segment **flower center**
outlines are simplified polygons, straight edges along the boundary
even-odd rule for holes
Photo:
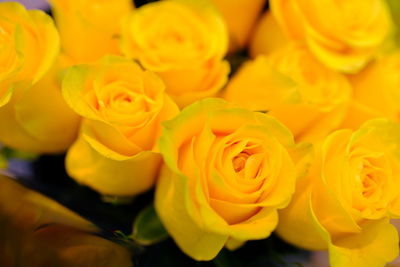
[[[250,155],[246,152],[242,152],[240,153],[232,159],[233,167],[235,171],[236,172],[238,173],[244,169],[246,162]]]
[[[361,178],[362,190],[361,192],[363,197],[369,199],[367,198],[372,198],[377,194],[379,194],[379,188],[381,187],[382,183],[382,177],[383,173],[381,168],[376,160],[372,159],[366,159],[368,160],[364,160],[363,165],[361,172]]]
[[[370,174],[365,175],[362,181],[363,187],[362,195],[367,198],[371,197],[375,191],[375,189],[377,186],[377,182],[375,179],[374,175],[370,173]]]

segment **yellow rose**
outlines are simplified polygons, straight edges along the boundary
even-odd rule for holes
[[[275,119],[262,113],[254,112],[233,107],[222,99],[207,99],[195,103],[185,109],[174,119],[164,123],[164,130],[160,140],[160,150],[165,162],[156,186],[155,201],[156,210],[167,230],[180,248],[191,257],[197,260],[209,260],[215,257],[224,246],[232,248],[248,240],[267,238],[278,222],[277,211],[288,204],[292,195],[297,174],[295,163],[289,154],[297,150],[291,133]],[[307,154],[310,147],[302,146],[302,153]]]
[[[242,49],[246,46],[252,30],[266,2],[265,0],[254,0],[250,1],[246,0],[211,0],[222,14],[223,16],[229,32],[230,41],[229,45],[229,49],[232,53],[237,50]]]
[[[377,119],[366,122],[358,131],[348,130],[339,130],[326,137],[310,175],[298,180],[295,195],[290,205],[280,212],[278,232],[284,239],[298,246],[310,249],[328,249],[330,256],[330,264],[334,267],[382,266],[396,257],[399,253],[397,229],[389,222],[390,218],[400,218],[400,125],[385,119]]]
[[[283,48],[273,53],[268,57],[260,56],[253,61],[246,63],[233,78],[228,85],[225,92],[225,98],[246,108],[267,111],[277,118],[289,128],[297,139],[305,139],[312,140],[323,137],[339,126],[345,115],[351,95],[351,87],[346,77],[320,64],[308,51],[303,45],[296,43],[291,43]]]
[[[55,27],[51,18],[44,13],[36,10],[28,11],[20,4],[13,2],[0,3],[0,63],[2,67],[0,71],[0,119],[1,123],[0,142],[12,148],[40,153],[51,153],[64,151],[73,141],[77,132],[78,118],[63,101],[60,90],[59,81],[60,70],[71,63],[64,57],[60,57],[49,72],[48,70],[59,52],[59,38]]]
[[[161,121],[172,118],[178,113],[178,108],[164,92],[165,87],[161,79],[152,72],[142,70],[139,65],[130,60],[114,56],[108,56],[92,64],[74,66],[68,70],[63,80],[62,89],[63,96],[72,109],[84,118],[78,139],[72,146],[68,152],[66,160],[66,168],[69,175],[81,183],[89,186],[105,195],[133,195],[149,189],[154,183],[161,159],[155,148],[157,139],[160,133]]]
[[[389,11],[384,0],[349,0],[345,1],[337,0],[270,0],[271,9],[275,17],[283,29],[290,38],[304,41],[315,56],[327,66],[339,71],[353,73],[359,71],[370,60],[374,57],[391,30],[392,24]]]
[[[391,119],[398,122],[400,121],[400,52],[387,55],[374,62],[361,72],[350,77],[350,81],[352,82],[354,89],[354,96],[350,108],[342,125],[343,128],[350,128],[355,129],[357,128],[366,121],[373,118],[384,117]]]
[[[209,2],[201,1],[167,0],[147,4],[139,8],[129,16],[123,24],[121,48],[124,54],[139,61],[146,69],[157,72],[166,82],[166,90],[176,101],[181,107],[199,99],[216,94],[226,82],[230,64],[222,59],[226,53],[228,44],[228,34],[222,18]]]
[[[23,91],[18,98],[12,98],[9,103],[0,108],[0,118],[2,130],[0,130],[0,142],[10,147],[16,149],[38,153],[56,153],[66,151],[74,141],[77,135],[80,120],[78,115],[70,109],[64,100],[61,94],[61,79],[64,69],[72,64],[70,59],[64,55],[60,55],[50,70],[36,83]]]
[[[0,249],[0,266],[8,266],[61,266],[96,266],[101,262],[103,266],[131,266],[130,256],[126,249],[110,241],[95,235],[98,230],[91,222],[84,219],[53,200],[23,187],[12,179],[0,175],[0,234],[1,238]]]
[[[44,225],[53,224],[59,224],[89,232],[96,232],[98,229],[90,222],[53,200],[52,200],[45,196],[24,187],[13,179],[4,175],[3,173],[0,173],[0,230],[2,238],[2,242],[0,246],[2,252],[4,242],[3,236],[8,233],[6,231],[2,232],[7,226],[16,227],[24,230],[33,231]],[[14,237],[15,232],[10,232]]]
[[[267,55],[276,50],[284,46],[289,40],[284,33],[270,10],[263,14],[256,26],[252,37],[250,43],[249,48],[249,52],[252,58],[254,58],[258,55],[262,54]]]
[[[52,6],[52,10],[61,38],[63,51],[77,62],[82,63],[94,61],[106,54],[120,54],[119,47],[120,25],[123,17],[129,14],[134,8],[131,0],[114,0],[110,1],[106,0],[50,0]]]
[[[40,79],[52,64],[59,50],[59,38],[52,19],[42,11],[35,10],[27,11],[21,4],[14,2],[4,2],[0,4],[0,107],[8,103],[13,95],[17,98],[24,88]]]

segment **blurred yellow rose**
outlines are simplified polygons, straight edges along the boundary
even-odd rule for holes
[[[400,52],[395,52],[397,53],[390,54],[378,59],[361,72],[350,77],[350,81],[352,82],[354,89],[354,94],[350,108],[341,127],[356,129],[367,120],[380,117],[385,117],[400,123]]]
[[[246,46],[251,33],[256,22],[267,0],[250,0],[252,1],[244,0],[212,0],[212,1],[221,13],[223,16],[229,32],[229,49],[232,53],[237,50],[242,49]]]
[[[255,111],[269,111],[283,103],[296,103],[299,99],[298,86],[292,79],[278,71],[267,58],[263,56],[259,56],[254,60],[249,60],[243,63],[228,83],[226,88],[223,92],[223,97],[230,102],[240,105],[241,107]]]
[[[127,250],[116,244],[93,234],[99,230],[94,225],[56,202],[40,194],[25,188],[9,178],[0,175],[0,265],[9,267],[20,266],[55,266],[59,267],[80,266],[88,267],[93,266],[116,267],[131,266],[130,256]]]
[[[63,101],[61,94],[59,82],[62,69],[70,64],[69,59],[61,55],[54,64],[59,51],[59,38],[55,27],[51,18],[44,13],[36,10],[28,11],[20,4],[13,2],[0,3],[0,61],[1,65],[0,76],[0,119],[1,123],[0,142],[12,148],[39,153],[52,153],[65,151],[73,141],[76,135],[78,124],[78,118]]]
[[[295,195],[290,205],[280,212],[278,232],[284,239],[298,246],[310,249],[328,249],[330,254],[330,264],[334,267],[382,266],[396,257],[399,253],[399,239],[396,228],[390,223],[390,219],[400,217],[400,148],[400,125],[385,119],[376,119],[366,122],[358,131],[346,130],[340,130],[333,133],[326,138],[309,175],[298,180]]]
[[[275,18],[270,10],[267,10],[262,16],[259,20],[256,26],[249,45],[249,52],[252,58],[254,58],[258,55],[262,54],[267,55],[276,50],[286,45],[289,40],[282,30]]]
[[[172,96],[180,106],[184,106],[196,100],[216,94],[226,83],[229,70],[229,63],[223,60],[227,50],[228,42],[228,34],[222,18],[210,3],[205,1],[167,0],[147,4],[132,12],[123,24],[121,48],[124,54],[139,61],[146,69],[157,72],[165,81],[167,93]]]
[[[175,119],[165,122],[163,134],[160,139],[160,148],[165,164],[161,171],[156,187],[155,204],[156,210],[167,230],[180,248],[191,257],[197,260],[212,260],[225,245],[230,249],[248,240],[267,238],[274,229],[278,221],[277,210],[286,206],[289,202],[294,189],[297,172],[297,162],[292,159],[291,154],[299,155],[300,147],[295,145],[292,134],[275,119],[262,113],[236,108],[221,99],[206,99],[197,102],[183,110]],[[301,145],[301,153],[308,155],[310,147]]]
[[[70,59],[64,55],[59,55],[55,63],[49,71],[36,83],[22,92],[18,98],[12,98],[8,104],[0,108],[0,118],[2,129],[0,132],[0,142],[12,148],[27,151],[38,153],[54,153],[66,151],[76,138],[80,121],[79,116],[68,107],[61,94],[61,80],[64,69],[72,64]]]
[[[72,146],[68,152],[66,160],[67,173],[80,183],[87,185],[105,195],[133,195],[149,189],[154,183],[161,159],[156,149],[156,142],[161,130],[161,121],[172,118],[179,112],[177,106],[164,92],[165,86],[161,79],[152,72],[142,70],[140,66],[131,60],[115,56],[108,56],[92,64],[74,66],[68,70],[64,78],[62,86],[63,96],[72,109],[84,118],[78,139]]]
[[[391,30],[392,22],[385,0],[349,0],[345,1],[339,0],[270,0],[271,10],[286,34],[292,39],[303,40],[315,56],[327,66],[339,71],[354,73],[360,70],[369,61],[374,57],[381,47]]]
[[[8,103],[12,97],[18,98],[25,88],[38,81],[51,66],[59,50],[59,38],[52,19],[42,11],[34,10],[28,11],[20,4],[16,2],[2,2],[0,5],[0,99],[0,107]]]
[[[339,126],[345,116],[351,95],[351,87],[345,76],[329,69],[317,61],[304,46],[298,43],[291,43],[267,57],[260,56],[253,61],[250,61],[243,66],[228,84],[225,93],[225,99],[238,104],[245,108],[266,111],[277,118],[289,128],[297,139],[313,140],[324,137]]]
[[[60,34],[63,52],[70,56],[75,62],[82,63],[90,62],[98,59],[106,54],[120,54],[119,47],[120,30],[122,18],[130,13],[134,8],[132,0],[114,0],[110,1],[104,0],[50,0],[52,6],[52,10]]]

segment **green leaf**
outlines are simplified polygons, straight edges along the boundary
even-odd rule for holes
[[[153,203],[142,210],[137,216],[134,223],[133,228],[132,239],[142,245],[149,245],[157,243],[167,238],[168,234],[161,222],[154,208]]]
[[[3,169],[7,169],[8,165],[8,161],[6,157],[2,154],[0,152],[0,170]]]
[[[398,0],[386,0],[387,3],[391,13],[395,28],[394,36],[397,47],[400,47],[400,1]]]
[[[39,155],[31,152],[27,152],[16,150],[6,147],[1,147],[0,145],[0,153],[3,158],[10,159],[14,158],[19,159],[30,161],[31,161],[35,160],[38,156]]]
[[[134,198],[135,197],[126,197],[116,196],[106,195],[102,195],[101,198],[103,202],[109,203],[116,206],[121,205],[130,204],[133,202]]]

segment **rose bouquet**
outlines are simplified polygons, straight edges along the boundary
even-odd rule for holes
[[[0,168],[4,174],[0,178],[0,233],[5,245],[0,247],[0,263],[6,266],[64,266],[79,265],[130,266],[133,262],[140,266],[166,266],[189,265],[242,266],[249,246],[261,260],[249,261],[250,266],[300,265],[308,260],[306,250],[328,250],[330,266],[386,266],[399,255],[399,236],[395,224],[400,215],[400,6],[396,0],[251,0],[168,0],[152,1],[50,0],[50,14],[37,10],[28,10],[17,2],[0,2]],[[75,211],[78,215],[52,200],[12,182],[7,176],[13,176],[27,186],[45,193]],[[279,245],[297,250],[302,255],[295,258],[278,250]],[[154,249],[168,241],[167,251]],[[173,254],[182,252],[182,260],[175,262]],[[21,172],[23,166],[29,166],[27,174]],[[20,231],[20,235],[12,236],[9,231]]]

